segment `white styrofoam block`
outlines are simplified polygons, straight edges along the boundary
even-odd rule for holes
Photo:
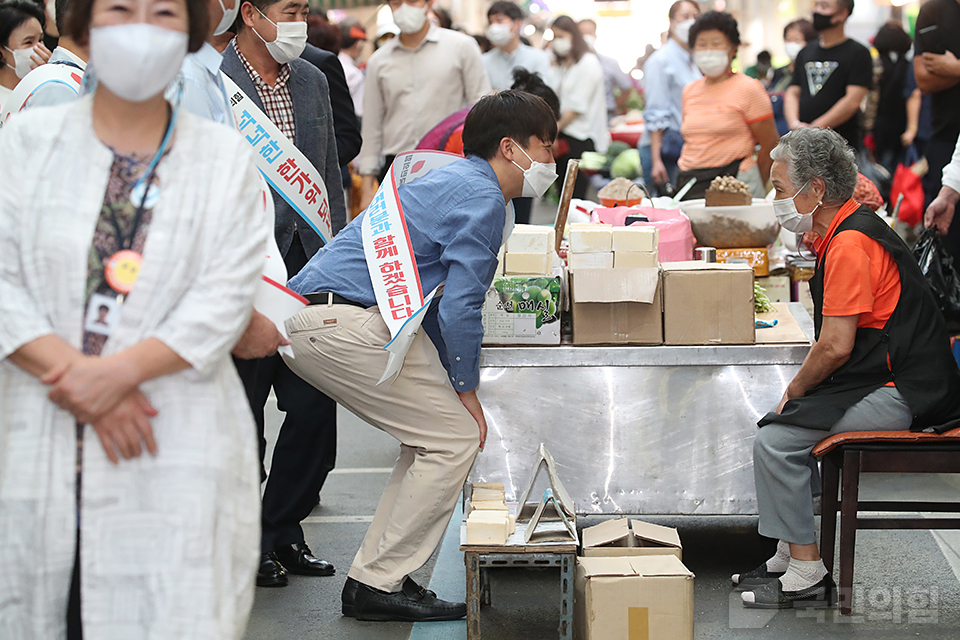
[[[568,265],[571,270],[584,269],[594,269],[613,268],[614,264],[614,254],[609,250],[604,252],[574,253],[569,254],[568,259]]]
[[[612,251],[613,247],[613,238],[612,227],[600,225],[577,225],[570,229],[570,251],[573,253],[584,253],[607,252]]]
[[[658,254],[654,252],[626,251],[616,251],[614,254],[614,268],[656,268],[658,265]]]
[[[626,251],[633,252],[653,252],[657,251],[659,231],[656,227],[636,226],[628,227],[617,227],[613,229],[613,248],[614,252]]]
[[[505,260],[505,275],[549,275],[552,263],[550,253],[513,253],[508,250]]]
[[[506,244],[506,253],[548,253],[553,250],[554,242],[554,228],[531,225],[516,225]]]
[[[500,545],[504,544],[509,536],[510,526],[509,516],[500,512],[491,512],[475,511],[468,516],[466,527],[466,544],[471,545],[493,544]]]

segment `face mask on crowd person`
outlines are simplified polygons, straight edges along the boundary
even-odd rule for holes
[[[572,42],[570,39],[562,37],[555,37],[552,41],[551,47],[556,55],[561,58],[564,58],[569,55],[572,49]]]
[[[392,11],[394,22],[402,33],[408,34],[420,32],[427,20],[427,6],[415,7],[404,2],[400,7]]]
[[[90,28],[90,57],[99,79],[110,91],[124,99],[133,102],[142,102],[163,92],[178,74],[188,50],[188,35],[182,32],[142,23],[135,23]]]
[[[719,77],[725,72],[730,63],[728,51],[719,49],[703,49],[694,52],[694,60],[697,66],[704,75],[711,78]]]
[[[682,44],[687,45],[688,43],[690,30],[695,22],[694,18],[678,23],[674,28],[674,34],[676,37]]]
[[[514,161],[510,161],[523,172],[524,177],[522,193],[522,197],[542,197],[550,186],[557,178],[556,167],[556,163],[543,163],[533,160],[523,149],[519,144],[513,141],[517,147],[531,162],[530,167],[525,170],[518,164]]]
[[[507,44],[513,39],[513,35],[512,25],[505,23],[491,23],[488,27],[485,34],[487,38],[493,46],[502,46]]]
[[[805,185],[798,190],[794,196],[773,201],[773,206],[776,217],[781,226],[789,231],[800,233],[812,231],[813,227],[813,214],[822,204],[822,199],[817,205],[814,210],[806,214],[799,213],[796,206],[795,199],[809,183],[809,180]]]
[[[589,34],[582,36],[585,43],[591,48],[595,47],[596,40],[596,36]]]
[[[823,31],[832,27],[833,25],[832,20],[836,14],[827,14],[816,12],[813,15],[813,28],[818,31]]]
[[[6,64],[11,68],[15,70],[17,77],[21,79],[25,77],[34,67],[31,57],[33,53],[33,48],[17,49],[16,50],[5,47],[3,47],[13,55],[15,65]]]
[[[266,40],[254,29],[255,33],[263,40],[270,55],[280,64],[286,64],[298,58],[303,53],[307,41],[308,31],[306,22],[300,21],[275,23],[271,20],[258,9],[261,16],[275,26],[277,30],[277,35],[275,40],[271,42]]]
[[[243,0],[234,0],[234,6],[228,10],[225,6],[223,0],[218,0],[220,7],[223,12],[223,16],[220,21],[214,32],[215,37],[225,33],[230,29],[234,22],[238,13],[240,4]]]
[[[786,42],[784,46],[786,55],[788,56],[791,61],[795,61],[800,52],[804,47],[805,45],[795,42]]]

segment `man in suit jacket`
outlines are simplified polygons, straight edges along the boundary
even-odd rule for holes
[[[336,443],[336,403],[287,369],[279,355],[237,362],[259,428],[261,461],[265,450],[263,409],[272,386],[281,411],[287,413],[276,443],[270,476],[264,492],[262,519],[262,555],[257,581],[258,586],[286,586],[288,572],[303,575],[332,575],[335,567],[315,557],[306,544],[300,522],[309,514],[328,471],[326,451]],[[315,67],[299,58],[306,40],[307,0],[245,0],[240,8],[239,33],[226,50],[221,68],[314,165],[326,183],[333,233],[338,232],[347,222],[343,194],[339,181],[339,165],[327,79]],[[278,193],[274,192],[276,240],[291,277],[297,273],[323,244],[323,240],[309,227]],[[277,28],[281,23],[303,23],[302,40],[299,29]]]
[[[361,147],[361,130],[342,64],[336,54],[316,47],[308,43],[300,57],[317,67],[328,80],[330,99],[333,115],[339,162],[341,167],[345,166],[358,155]]]

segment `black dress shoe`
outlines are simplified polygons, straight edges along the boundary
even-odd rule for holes
[[[333,565],[314,556],[305,542],[278,547],[275,551],[276,556],[289,573],[296,575],[315,576],[331,576],[335,574],[335,569]]]
[[[262,553],[256,581],[257,586],[264,587],[283,587],[288,585],[288,577],[287,572],[284,567],[280,563],[274,551],[266,553]]]
[[[357,591],[360,583],[353,578],[347,577],[346,581],[343,588],[341,597],[342,605],[342,615],[355,618],[356,617],[355,602]]]
[[[407,577],[400,592],[390,593],[380,591],[361,583],[357,583],[353,612],[356,619],[363,621],[396,621],[411,622],[459,620],[466,616],[466,604],[443,601],[437,598],[435,593],[421,587],[411,579]],[[343,592],[347,592],[346,584]]]

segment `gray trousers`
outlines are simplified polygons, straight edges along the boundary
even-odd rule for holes
[[[832,434],[855,431],[887,431],[908,430],[912,422],[912,414],[905,400],[895,387],[883,387],[873,392],[849,409],[829,432],[776,423],[768,424],[759,430],[754,443],[754,469],[759,511],[759,533],[764,536],[795,544],[811,544],[816,542],[813,496],[820,493],[820,476],[817,459],[810,454],[815,445]]]

